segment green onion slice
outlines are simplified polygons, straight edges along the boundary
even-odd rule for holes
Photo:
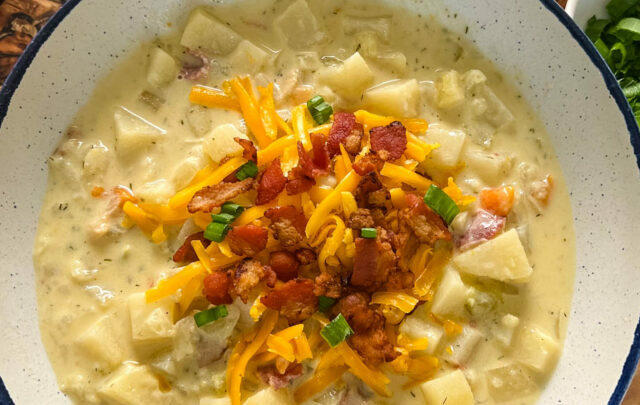
[[[227,213],[222,212],[218,214],[212,214],[212,221],[216,223],[229,224],[235,220],[236,218],[235,216]]]
[[[194,319],[198,327],[201,327],[207,324],[222,318],[228,316],[228,311],[226,305],[220,305],[211,308],[207,310],[199,312],[194,315]]]
[[[315,122],[319,125],[326,123],[329,119],[333,112],[333,108],[320,96],[316,96],[307,101],[307,107],[309,111]]]
[[[324,339],[331,347],[335,347],[345,340],[354,333],[346,320],[341,313],[328,324],[319,332]]]
[[[424,197],[424,202],[433,210],[443,218],[448,225],[450,224],[459,212],[459,209],[454,201],[440,188],[432,184],[428,190]]]
[[[335,304],[336,300],[329,297],[323,296],[319,296],[318,299],[318,310],[321,312],[325,312],[329,309]]]
[[[361,237],[369,239],[375,239],[377,236],[377,230],[374,228],[362,228],[361,231]]]
[[[219,243],[223,241],[230,228],[228,224],[213,222],[209,224],[204,232],[204,238]]]
[[[227,202],[222,205],[221,210],[222,213],[226,213],[235,216],[233,217],[237,217],[241,214],[242,214],[245,209],[245,208],[237,204],[231,202]]]
[[[241,181],[251,177],[251,178],[255,178],[258,173],[258,166],[253,161],[249,161],[240,167],[236,173],[236,178]]]

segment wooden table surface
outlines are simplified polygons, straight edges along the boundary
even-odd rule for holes
[[[7,35],[0,37],[0,87],[8,74],[11,68],[33,36],[47,20],[67,0],[0,0],[0,30]],[[636,373],[636,376],[622,405],[640,405],[640,373]],[[557,0],[560,5],[565,6],[567,0]]]

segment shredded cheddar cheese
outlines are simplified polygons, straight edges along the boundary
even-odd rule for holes
[[[411,186],[422,191],[426,191],[432,183],[430,180],[412,171],[400,166],[386,162],[380,172],[381,175],[393,179]]]
[[[151,303],[172,295],[185,286],[193,279],[198,276],[204,274],[205,270],[200,262],[195,262],[186,266],[176,274],[168,278],[159,281],[156,286],[146,291],[145,295],[147,303]]]
[[[307,237],[311,238],[320,228],[332,210],[336,209],[341,202],[341,193],[344,191],[354,191],[359,183],[361,176],[360,176],[352,170],[345,177],[327,197],[319,203],[311,217],[309,219],[305,230]]]
[[[406,314],[411,312],[415,307],[419,301],[418,299],[408,294],[401,292],[377,292],[373,294],[371,302],[374,304],[389,305],[395,307],[399,309]]]

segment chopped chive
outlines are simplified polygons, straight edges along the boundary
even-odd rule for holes
[[[216,223],[229,224],[235,220],[236,218],[235,216],[227,213],[222,212],[218,214],[212,214],[212,221]]]
[[[198,327],[201,327],[207,324],[222,318],[228,316],[228,311],[226,305],[220,305],[211,308],[207,310],[199,312],[194,315],[194,319]]]
[[[331,347],[335,347],[344,341],[350,336],[354,333],[350,326],[341,313],[328,324],[319,332],[324,339]]]
[[[318,310],[321,312],[325,312],[332,307],[335,304],[336,300],[329,297],[323,296],[319,296],[318,299]]]
[[[228,224],[213,222],[209,224],[204,232],[204,238],[219,243],[223,241],[230,228]]]
[[[250,177],[255,178],[258,173],[258,169],[257,165],[253,161],[249,161],[240,167],[236,173],[236,178],[241,181],[246,179]]]
[[[307,107],[311,115],[315,122],[319,125],[326,123],[329,119],[333,112],[333,108],[320,96],[316,96],[307,101]]]
[[[361,237],[369,239],[375,239],[377,236],[377,230],[374,228],[362,228],[361,231]]]
[[[459,209],[455,202],[440,188],[432,184],[428,190],[424,197],[424,202],[434,211],[443,218],[445,222],[449,225],[459,212]]]
[[[221,210],[222,213],[226,213],[234,216],[237,217],[243,212],[245,208],[237,204],[231,202],[227,202],[222,205]]]

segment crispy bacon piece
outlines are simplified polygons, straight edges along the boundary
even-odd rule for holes
[[[385,163],[377,155],[373,154],[369,154],[353,163],[353,168],[355,172],[362,176],[374,171],[380,171]]]
[[[299,323],[307,319],[316,311],[318,302],[317,297],[313,294],[314,284],[311,280],[305,279],[293,279],[275,288],[270,292],[261,298],[261,302],[267,307],[278,311],[289,320],[290,324]]]
[[[280,374],[274,365],[259,368],[257,371],[259,376],[264,383],[269,385],[277,390],[287,387],[290,383],[290,382],[299,377],[303,374],[302,364],[294,363],[287,368],[284,374]]]
[[[369,209],[360,208],[353,212],[350,216],[347,222],[347,226],[353,229],[359,230],[363,228],[367,228],[374,227],[375,223],[373,218]]]
[[[247,303],[251,290],[257,286],[260,282],[265,281],[266,285],[270,287],[274,287],[276,280],[276,275],[269,266],[263,266],[259,261],[252,259],[246,259],[240,263],[236,269],[229,272],[229,274],[233,283],[233,290],[234,294],[240,297],[244,303]]]
[[[298,140],[297,149],[299,158],[298,165],[290,171],[287,181],[286,188],[288,195],[293,195],[308,191],[316,183],[313,177],[314,169],[314,165],[313,160],[305,150],[302,143]]]
[[[271,221],[270,227],[274,233],[275,239],[279,240],[282,245],[286,247],[291,247],[301,242],[304,238],[307,219],[301,211],[292,206],[286,206],[284,207],[277,207],[268,209],[265,213],[265,217],[269,218]]]
[[[493,238],[502,231],[506,223],[506,217],[495,215],[481,208],[474,217],[469,227],[458,243],[461,250],[466,250]]]
[[[354,286],[364,288],[370,291],[374,291],[387,281],[390,272],[397,267],[397,260],[391,245],[388,241],[383,241],[379,235],[377,239],[373,239],[357,238],[355,242],[355,254],[353,271],[350,280],[350,284]]]
[[[195,240],[200,240],[206,248],[211,242],[204,238],[204,232],[198,232],[187,237],[181,247],[177,249],[173,256],[173,261],[177,263],[181,263],[185,262],[190,263],[198,260],[197,256],[190,243]]]
[[[297,277],[298,273],[298,269],[300,264],[297,259],[295,254],[284,250],[270,253],[270,259],[269,264],[272,269],[277,275],[278,279],[285,281],[291,280]]]
[[[335,315],[341,313],[353,329],[355,333],[348,342],[364,359],[368,364],[377,364],[384,361],[391,361],[398,355],[389,341],[387,336],[384,332],[385,324],[385,320],[383,315],[369,306],[370,298],[367,294],[359,292],[351,294],[341,299],[333,309]]]
[[[401,226],[408,226],[413,232],[420,242],[433,245],[438,239],[451,240],[451,234],[443,219],[426,205],[422,199],[414,194],[408,193],[405,197],[408,207],[400,211],[399,215]]]
[[[227,272],[215,272],[204,277],[204,282],[203,294],[210,303],[214,305],[231,304],[233,301],[229,292],[232,287],[232,283]]]
[[[380,178],[378,172],[374,171],[371,171],[366,174],[362,176],[356,189],[354,194],[359,206],[369,206],[369,198],[370,194],[374,192],[383,190],[383,186]]]
[[[314,293],[317,296],[324,296],[336,299],[341,297],[343,288],[341,276],[337,275],[333,275],[328,273],[321,273],[320,275],[316,276],[315,280]]]
[[[296,250],[295,253],[297,259],[301,265],[307,265],[312,263],[317,260],[316,259],[316,255],[313,250],[306,248],[303,248]]]
[[[344,144],[345,148],[348,146],[347,152],[355,156],[360,150],[360,141],[364,133],[362,125],[356,122],[356,118],[354,114],[345,112],[338,112],[334,114],[334,121],[327,140],[327,147],[330,158],[340,153],[339,144]]]
[[[208,76],[210,67],[210,60],[205,53],[199,50],[194,50],[188,49],[186,53],[192,57],[190,61],[185,61],[179,75],[189,80],[200,80],[204,79]]]
[[[282,171],[279,158],[275,158],[265,170],[260,178],[257,191],[256,205],[263,205],[275,199],[278,195],[285,187],[287,180]]]
[[[212,186],[208,186],[195,193],[187,207],[190,213],[194,213],[198,211],[207,212],[211,212],[215,207],[219,207],[227,201],[253,188],[254,180],[250,178],[234,183],[220,183]]]
[[[233,253],[243,256],[253,256],[265,249],[268,239],[268,230],[262,227],[249,224],[248,225],[238,226],[234,226],[228,233],[226,238]]]
[[[399,121],[395,121],[384,127],[375,127],[370,130],[370,136],[371,150],[377,153],[380,158],[385,161],[392,161],[401,157],[405,150],[407,145],[406,130],[404,126]]]
[[[326,174],[328,172],[329,168],[330,161],[329,154],[327,147],[327,143],[324,135],[320,133],[313,133],[310,135],[313,152],[313,174],[314,176]]]
[[[255,146],[251,140],[235,137],[234,140],[237,143],[243,148],[243,158],[250,161],[257,163],[257,150]]]

